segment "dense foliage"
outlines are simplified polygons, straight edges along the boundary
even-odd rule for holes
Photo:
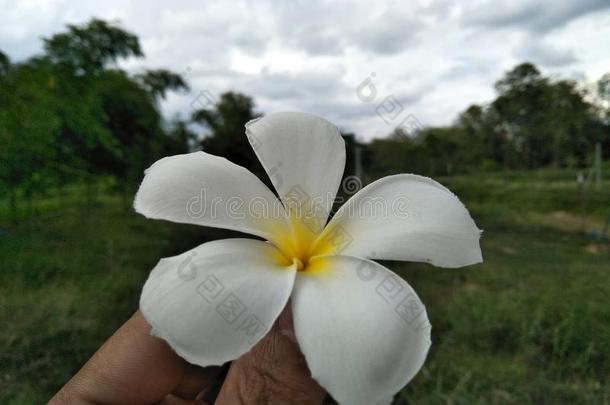
[[[187,85],[179,75],[163,69],[146,71],[132,76],[116,67],[116,61],[131,57],[143,57],[138,38],[118,26],[95,19],[81,26],[69,25],[66,31],[44,39],[44,53],[23,62],[12,64],[4,53],[0,53],[0,169],[0,184],[14,207],[19,197],[31,197],[33,193],[79,181],[89,182],[92,176],[109,175],[117,178],[125,192],[131,191],[137,183],[144,168],[156,159],[166,154],[186,152],[192,135],[184,122],[176,122],[168,129],[163,125],[158,102],[168,91],[186,89]]]

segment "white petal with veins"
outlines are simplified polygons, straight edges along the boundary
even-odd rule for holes
[[[326,120],[309,114],[296,112],[278,112],[249,122],[246,126],[246,133],[255,151],[283,202],[288,206],[299,205],[301,217],[307,217],[308,228],[318,232],[322,230],[332,206],[345,167],[345,149],[344,142],[336,126]]]
[[[201,366],[218,365],[237,358],[245,353],[267,333],[286,304],[292,290],[296,271],[296,265],[286,265],[286,260],[273,245],[260,241],[244,239],[226,239],[203,244],[180,255],[162,259],[153,270],[144,287],[140,301],[140,310],[153,329],[153,334],[162,338],[181,356],[188,361]]]
[[[340,404],[363,405],[382,403],[392,396],[414,377],[425,360],[430,343],[430,325],[423,305],[414,291],[404,280],[375,262],[347,256],[326,256],[312,259],[313,274],[298,274],[292,298],[292,305],[296,337],[303,352],[312,375]]]
[[[136,195],[134,203],[136,211],[150,218],[236,230],[260,236],[268,240],[274,240],[274,235],[282,235],[288,225],[286,214],[280,203],[270,190],[250,171],[223,158],[202,152],[165,157],[147,169],[145,177]]]
[[[377,259],[416,261],[427,262],[439,267],[459,267],[482,262],[481,250],[479,243],[480,233],[468,211],[455,195],[443,186],[429,178],[406,174],[400,174],[383,178],[363,188],[342,206],[331,220],[319,239],[326,242],[326,254],[344,254]]]

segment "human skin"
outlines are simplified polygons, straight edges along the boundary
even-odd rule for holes
[[[211,390],[221,371],[220,367],[198,367],[190,364],[181,358],[162,340],[151,335],[151,327],[138,310],[129,320],[114,333],[71,380],[49,401],[49,405],[117,405],[121,404],[140,405],[156,404],[171,405],[206,404],[203,400],[207,391]],[[214,405],[284,404],[321,405],[326,393],[311,377],[304,359],[294,338],[291,313],[286,308],[269,333],[247,353],[232,363]]]

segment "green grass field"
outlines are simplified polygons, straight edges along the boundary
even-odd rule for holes
[[[588,239],[581,234],[580,197],[571,172],[542,171],[538,172],[453,177],[442,179],[470,208],[479,226],[485,230],[482,242],[485,263],[465,269],[443,270],[420,264],[385,263],[409,281],[425,302],[433,328],[433,347],[423,370],[401,394],[395,403],[434,404],[610,404],[610,251],[608,245]],[[0,404],[36,404],[45,402],[137,307],[139,291],[148,271],[160,257],[177,253],[222,234],[212,230],[147,220],[123,209],[120,198],[104,194],[92,205],[69,200],[60,205],[46,201],[37,202],[39,213],[15,226],[8,226],[6,211],[0,212],[0,337]],[[589,195],[587,229],[600,229],[610,208],[610,183],[604,183],[604,191]]]

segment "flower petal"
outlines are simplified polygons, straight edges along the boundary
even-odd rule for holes
[[[313,259],[309,264],[320,271],[298,273],[292,298],[292,306],[296,336],[313,377],[341,404],[376,404],[388,399],[410,381],[422,366],[430,344],[430,327],[425,308],[412,288],[402,279],[384,267],[374,262],[347,256],[326,256]]]
[[[146,175],[135,197],[134,206],[136,211],[150,218],[229,229],[257,235],[269,240],[285,233],[288,226],[287,218],[284,208],[271,191],[253,174],[246,169],[220,157],[200,152],[162,158],[145,171]]]
[[[286,304],[292,290],[297,266],[289,263],[272,244],[260,241],[244,239],[226,239],[203,244],[178,256],[162,259],[153,270],[143,289],[140,301],[140,308],[144,316],[152,326],[152,333],[167,341],[172,348],[187,361],[201,366],[218,365],[237,358],[246,352],[266,334]]]
[[[323,229],[341,180],[345,164],[345,149],[344,142],[337,128],[331,123],[321,118],[309,114],[296,112],[279,112],[250,121],[246,126],[246,133],[251,144],[285,206],[299,209],[299,215],[306,218],[306,222],[310,230],[317,233]]]
[[[363,188],[340,208],[318,240],[318,254],[338,253],[370,258],[427,262],[440,267],[460,267],[481,262],[482,258],[479,240],[481,231],[477,228],[468,211],[455,195],[443,186],[429,178],[414,175],[402,174],[383,178]]]

